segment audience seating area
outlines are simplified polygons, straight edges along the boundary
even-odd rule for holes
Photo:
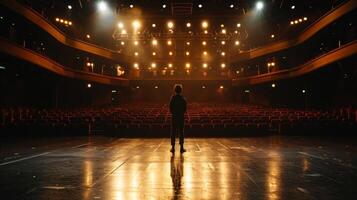
[[[169,113],[167,104],[158,104],[139,103],[99,108],[86,108],[62,110],[55,109],[53,110],[22,108],[13,108],[1,109],[0,124],[1,133],[8,133],[32,136],[39,135],[100,134],[108,134],[126,137],[135,136],[144,136],[151,137],[169,135],[171,117]],[[297,134],[312,133],[323,134],[337,130],[356,130],[356,110],[346,108],[326,111],[316,110],[301,110],[282,108],[270,108],[258,106],[227,104],[191,103],[188,108],[188,112],[185,118],[185,131],[187,136],[233,136],[277,133],[290,134]]]

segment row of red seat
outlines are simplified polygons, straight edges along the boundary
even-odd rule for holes
[[[50,110],[42,109],[21,108],[17,109],[10,108],[1,110],[1,127],[8,130],[37,130],[40,126],[41,131],[52,130],[61,130],[71,132],[81,129],[82,132],[122,132],[146,132],[150,130],[157,132],[163,131],[167,132],[170,128],[171,117],[168,108],[167,104],[155,104],[141,103],[139,104],[128,104],[103,108],[57,109]],[[299,127],[314,128],[336,126],[356,126],[356,112],[351,109],[325,110],[302,110],[283,108],[271,108],[259,106],[228,104],[200,103],[193,103],[189,105],[187,114],[185,115],[186,129],[193,134],[196,132],[203,132],[215,130],[224,130],[232,132],[239,130],[265,131],[272,130],[281,130],[282,127]]]

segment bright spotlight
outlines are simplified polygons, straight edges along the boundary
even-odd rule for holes
[[[152,68],[156,68],[156,63],[152,63],[151,66]]]
[[[190,54],[190,52],[188,51],[186,51],[186,56],[189,56]]]
[[[70,11],[72,9],[72,5],[68,5],[67,7]]]
[[[166,8],[166,4],[164,4],[163,3],[162,8]]]
[[[198,7],[201,8],[203,7],[202,4],[199,4]]]
[[[170,20],[167,24],[168,28],[171,29],[174,27],[174,23],[171,21]]]
[[[158,43],[159,42],[155,39],[152,40],[152,45],[156,46]]]
[[[168,66],[170,68],[174,67],[173,66],[172,63],[169,63]]]
[[[153,22],[152,27],[155,28],[156,26],[155,22],[154,24]]]
[[[231,3],[230,8],[234,8],[234,4],[232,4]]]
[[[172,45],[172,41],[170,40],[168,40],[167,43],[169,46]]]
[[[207,63],[203,63],[202,67],[205,68],[209,67],[208,66]]]
[[[124,29],[124,24],[121,22],[118,23],[118,28],[122,29],[123,27]]]
[[[241,43],[237,40],[235,42],[236,47],[237,46]]]
[[[89,82],[87,85],[87,88],[91,88],[92,86]]]
[[[276,86],[274,83],[270,86],[273,88],[277,87]]]
[[[262,10],[264,6],[264,3],[262,1],[258,1],[256,4],[256,9],[258,10]]]
[[[223,64],[222,62],[221,67],[223,70],[226,66],[226,64],[224,63]]]
[[[141,25],[139,21],[138,20],[134,20],[132,24],[132,25],[135,30],[139,29]]]
[[[134,63],[134,65],[133,65],[135,69],[139,69],[139,67],[138,63]]]
[[[203,41],[202,44],[204,46],[207,44],[206,41]]]
[[[202,25],[202,28],[207,28],[208,26],[208,22],[207,21],[203,21],[201,25]]]
[[[169,55],[172,56],[173,54],[172,50],[171,52],[170,50]]]
[[[102,12],[104,12],[108,10],[108,4],[104,1],[99,1],[97,5],[98,10]]]
[[[189,69],[190,67],[190,63],[186,63],[185,65],[186,69]]]
[[[191,23],[188,22],[186,25],[187,28],[191,27]]]

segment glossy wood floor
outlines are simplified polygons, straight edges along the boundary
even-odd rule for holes
[[[262,199],[357,199],[357,153],[356,142],[350,139],[336,140],[330,138],[290,137],[271,137],[233,138],[186,138],[186,153],[180,156],[178,144],[174,155],[169,152],[170,146],[169,138],[155,139],[132,139],[101,137],[61,138],[8,141],[2,141],[0,159],[0,191],[1,199],[123,199]]]

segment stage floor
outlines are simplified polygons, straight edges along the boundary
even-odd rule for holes
[[[2,141],[0,157],[0,191],[1,199],[119,199],[258,199],[356,199],[357,193],[357,149],[355,140],[336,141],[332,138],[290,137],[274,136],[270,137],[232,138],[186,138],[186,146],[187,152],[180,156],[178,143],[174,156],[169,151],[170,147],[169,138],[149,139],[132,139],[105,137],[85,137],[40,139],[9,141]]]

